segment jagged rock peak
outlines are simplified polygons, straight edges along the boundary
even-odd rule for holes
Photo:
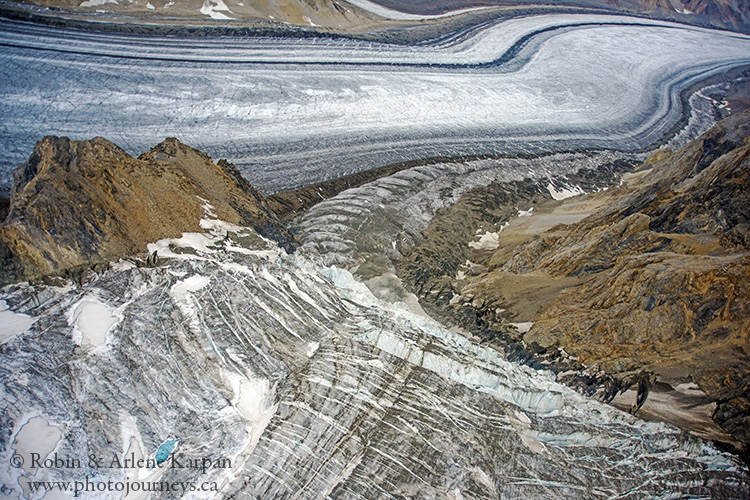
[[[0,282],[9,282],[59,272],[63,270],[121,257],[145,251],[147,243],[163,238],[178,237],[183,233],[201,231],[200,220],[208,216],[207,206],[211,206],[211,216],[235,224],[254,227],[260,234],[276,239],[288,252],[292,250],[291,238],[260,195],[244,180],[230,163],[221,160],[218,166],[205,154],[170,138],[136,159],[112,142],[100,137],[84,141],[48,136],[37,144],[28,162],[15,171],[9,214],[0,227]]]

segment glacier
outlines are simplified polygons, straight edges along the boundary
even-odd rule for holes
[[[739,34],[619,16],[558,14],[497,21],[418,44],[398,45],[333,36],[293,38],[118,35],[0,21],[0,115],[0,157],[4,158],[1,189],[9,189],[10,169],[23,162],[36,141],[46,134],[65,135],[77,140],[103,135],[136,156],[150,147],[157,138],[172,136],[213,156],[230,159],[254,185],[267,194],[386,164],[417,158],[482,154],[527,154],[595,148],[635,150],[647,147],[669,132],[683,115],[679,92],[707,77],[750,62],[750,38]]]
[[[584,397],[556,381],[554,374],[509,362],[502,351],[456,329],[449,330],[405,302],[380,300],[346,268],[327,263],[309,246],[290,256],[266,241],[266,248],[245,249],[237,242],[253,230],[225,224],[208,216],[204,238],[183,238],[156,267],[124,261],[99,274],[89,276],[80,287],[11,285],[2,292],[9,309],[34,321],[0,346],[2,418],[0,422],[0,463],[23,465],[0,468],[0,481],[6,498],[39,499],[44,495],[30,490],[30,481],[52,481],[76,484],[212,484],[215,490],[130,495],[97,490],[83,492],[84,498],[509,498],[745,498],[750,492],[750,474],[735,458],[667,424],[645,422],[612,407]],[[32,454],[68,460],[68,466],[32,467]],[[75,340],[76,328],[96,337],[95,344]],[[90,462],[90,456],[103,457],[105,468]],[[92,317],[82,326],[84,313]]]
[[[745,35],[618,16],[557,14],[496,21],[419,44],[397,45],[334,36],[297,38],[128,36],[0,21],[0,124],[1,190],[10,184],[9,169],[25,160],[35,141],[47,133],[83,139],[102,134],[135,155],[167,135],[237,164],[252,183],[269,193],[388,163],[432,156],[466,156],[461,159],[416,167],[344,192],[311,208],[297,223],[301,248],[291,256],[269,241],[257,249],[243,246],[252,230],[217,220],[207,202],[200,232],[149,244],[161,259],[153,266],[133,256],[74,285],[14,284],[0,292],[0,492],[11,499],[72,498],[76,488],[86,498],[448,498],[748,498],[750,473],[736,457],[667,424],[647,422],[581,395],[556,381],[554,374],[507,361],[506,353],[457,328],[449,329],[427,316],[393,273],[400,248],[414,244],[435,213],[474,186],[530,178],[559,195],[577,190],[556,180],[580,169],[642,159],[644,150],[666,137],[678,143],[712,122],[708,100],[695,93],[687,98],[691,116],[681,134],[672,134],[683,116],[681,92],[709,76],[750,63],[750,39]],[[175,490],[151,492],[106,489],[107,485],[172,484]],[[35,480],[71,485],[70,491],[32,491]],[[357,271],[363,266],[379,276],[363,282]]]

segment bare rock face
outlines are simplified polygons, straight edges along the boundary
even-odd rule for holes
[[[200,231],[200,221],[208,212],[229,223],[254,227],[260,234],[277,240],[288,250],[292,249],[289,236],[266,205],[264,199],[226,161],[215,165],[208,156],[170,137],[137,159],[103,137],[85,141],[72,141],[67,138],[47,137],[38,143],[29,161],[15,172],[10,211],[0,227],[0,282],[6,283],[36,277],[146,251],[146,244],[163,238],[178,237],[183,233]]]
[[[543,307],[519,320],[533,322],[523,341],[546,348],[562,348],[586,364],[595,365],[616,376],[625,377],[638,373],[652,373],[656,378],[689,380],[698,385],[717,405],[713,418],[724,430],[746,446],[750,443],[750,273],[750,113],[733,116],[677,152],[661,151],[652,156],[626,186],[582,198],[599,207],[594,213],[574,224],[559,225],[518,243],[503,244],[487,259],[488,273],[468,279],[462,291],[484,310],[505,310],[505,314],[524,314],[502,289],[518,280],[535,291],[561,280],[571,280],[549,294]]]

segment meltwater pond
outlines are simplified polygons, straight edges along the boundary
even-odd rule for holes
[[[140,154],[168,136],[175,136],[187,144],[237,164],[252,183],[268,193],[393,162],[436,155],[456,156],[480,153],[531,153],[588,148],[638,149],[661,138],[682,116],[679,92],[699,79],[750,62],[750,38],[744,35],[616,16],[549,15],[502,21],[419,46],[398,46],[347,39],[189,38],[133,36],[92,33],[0,21],[0,155],[2,167],[0,190],[9,188],[10,169],[26,161],[36,141],[49,134],[85,139],[99,135],[110,139],[132,154]]]

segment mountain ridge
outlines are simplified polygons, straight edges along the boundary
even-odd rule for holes
[[[731,2],[723,0],[584,0],[532,5],[493,0],[471,2],[441,1],[429,5],[387,1],[375,2],[350,2],[334,0],[267,0],[247,4],[236,0],[191,0],[178,3],[165,0],[54,1],[50,0],[22,0],[8,3],[9,8],[22,11],[30,9],[32,14],[45,15],[49,11],[55,15],[73,19],[106,18],[112,22],[164,23],[170,25],[193,23],[227,24],[248,23],[280,28],[295,26],[338,32],[364,33],[407,26],[420,26],[450,22],[462,17],[480,18],[524,15],[530,13],[597,11],[674,21],[690,24],[746,32],[750,31],[750,5],[747,1]]]
[[[8,215],[0,226],[0,280],[5,283],[42,276],[144,252],[148,243],[164,238],[179,237],[183,232],[201,232],[201,220],[209,213],[228,223],[252,226],[260,235],[273,239],[288,251],[293,251],[292,238],[267,205],[264,198],[245,181],[234,167],[224,160],[215,165],[209,156],[185,145],[174,138],[167,139],[138,158],[134,158],[113,143],[103,138],[79,141],[49,136],[38,143],[28,162],[15,171]]]

